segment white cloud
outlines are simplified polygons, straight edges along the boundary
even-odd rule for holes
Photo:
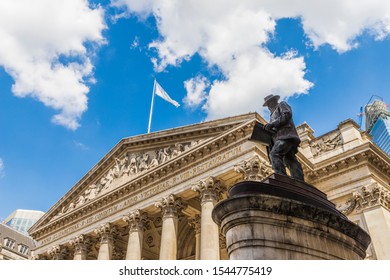
[[[184,85],[186,89],[187,93],[186,97],[182,100],[187,107],[194,108],[198,107],[199,105],[205,101],[206,97],[206,93],[205,91],[209,84],[208,80],[204,77],[202,76],[198,76],[196,77],[191,79],[184,82]]]
[[[5,172],[4,171],[5,167],[4,162],[2,158],[0,158],[0,178],[4,177],[5,176]]]
[[[152,12],[153,8],[153,4],[154,0],[111,0],[111,4],[113,7],[122,8],[128,8],[127,10],[128,12],[140,15],[142,17],[146,17]],[[121,16],[125,16],[122,13]]]
[[[264,97],[270,93],[279,94],[282,98],[287,97],[294,93],[307,93],[313,84],[304,79],[304,74],[305,64],[302,57],[292,57],[290,56],[276,57],[264,50],[259,51],[246,53],[241,55],[231,63],[231,68],[227,70],[228,75],[227,79],[223,81],[216,81],[212,86],[208,97],[208,101],[205,105],[204,108],[208,114],[208,119],[214,119],[226,116],[238,114],[250,111],[258,111],[263,109],[262,105]]]
[[[51,119],[54,123],[62,125],[70,129],[77,129],[81,115],[87,108],[87,95],[89,91],[88,84],[94,81],[93,76],[93,66],[90,59],[93,54],[93,47],[87,48],[86,43],[96,46],[105,43],[101,33],[105,28],[103,8],[99,7],[91,8],[87,0],[1,0],[0,5],[0,64],[14,79],[12,90],[17,97],[33,97],[48,106],[60,112]]]
[[[113,0],[116,6],[128,7],[128,12],[142,16],[154,15],[161,38],[151,43],[150,47],[157,51],[157,57],[152,59],[157,71],[162,71],[169,65],[177,66],[197,53],[212,67],[218,67],[225,79],[212,81],[207,95],[200,81],[195,78],[190,79],[184,83],[187,90],[186,102],[191,106],[199,105],[206,99],[204,107],[209,119],[229,115],[262,109],[262,100],[268,94],[277,92],[284,97],[308,92],[313,85],[305,79],[306,66],[302,57],[298,57],[292,50],[279,57],[269,53],[266,46],[274,32],[277,20],[283,18],[301,18],[303,28],[315,49],[326,43],[340,53],[358,46],[356,38],[366,30],[378,39],[384,39],[390,32],[390,2],[386,0],[335,0],[323,1],[301,0],[278,0],[270,1],[248,0],[237,1],[231,0],[186,0],[145,1],[127,0]],[[209,83],[203,79],[202,83]]]
[[[85,151],[89,150],[89,147],[83,143],[75,140],[73,142],[75,146],[79,149],[83,151]]]

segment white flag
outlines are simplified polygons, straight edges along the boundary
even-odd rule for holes
[[[170,97],[160,85],[156,80],[155,83],[155,94],[159,96],[168,102],[172,104],[176,107],[178,107],[181,105],[178,102],[170,98]]]

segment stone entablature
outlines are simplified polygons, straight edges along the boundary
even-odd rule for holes
[[[352,168],[356,168],[362,165],[369,164],[374,168],[388,176],[390,176],[390,168],[386,159],[376,152],[377,148],[373,144],[369,143],[364,143],[359,149],[353,150],[350,152],[346,152],[341,156],[336,157],[331,160],[315,164],[311,170],[305,168],[305,173],[312,184],[318,183],[322,180],[329,180],[333,176],[339,176],[343,171],[348,171]]]
[[[298,132],[302,142],[300,150],[305,156],[308,159],[313,163],[317,163],[356,147],[362,144],[370,142],[366,133],[361,132],[355,122],[351,120],[347,120],[339,124],[338,128],[323,135],[315,138],[313,129],[306,123],[304,123],[296,128]]]
[[[340,176],[341,174],[359,166],[368,164],[382,173],[390,177],[389,157],[383,154],[381,150],[372,143],[368,135],[364,132],[360,131],[356,123],[350,119],[339,124],[337,129],[317,138],[313,134],[314,131],[305,123],[297,127],[298,132],[302,142],[300,151],[309,162],[304,167],[305,176],[309,183],[316,185],[324,180],[328,180],[334,176]]]

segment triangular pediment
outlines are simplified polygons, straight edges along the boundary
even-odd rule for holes
[[[182,142],[171,145],[167,145],[163,147],[155,147],[152,149],[139,150],[133,151],[126,151],[119,157],[114,157],[114,160],[111,160],[112,164],[102,172],[96,172],[96,175],[90,184],[86,184],[78,196],[71,200],[69,204],[64,204],[61,209],[51,220],[54,220],[79,208],[90,202],[131,181],[135,180],[149,171],[156,169],[160,166],[172,160],[186,152],[194,149],[200,144],[208,140],[207,138],[203,139]]]
[[[32,234],[47,226],[62,220],[87,207],[92,208],[93,203],[108,194],[122,187],[133,183],[137,186],[148,183],[148,181],[167,173],[174,164],[179,165],[192,159],[190,155],[202,149],[211,149],[215,146],[221,146],[216,141],[221,137],[232,136],[234,131],[241,129],[243,125],[263,119],[256,113],[242,115],[163,131],[123,139],[104,157],[47,212],[29,231]]]

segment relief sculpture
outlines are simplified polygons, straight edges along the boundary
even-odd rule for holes
[[[104,175],[93,183],[80,195],[67,206],[62,207],[61,211],[52,219],[54,219],[71,211],[94,199],[98,196],[108,191],[118,185],[116,182],[121,183],[126,182],[142,173],[178,156],[184,152],[191,149],[199,144],[201,141],[194,141],[184,144],[180,144],[178,143],[173,146],[164,147],[155,151],[144,152],[142,153],[126,154],[121,158],[115,158],[115,165],[107,171]]]
[[[335,135],[327,135],[317,140],[313,143],[310,145],[313,155],[316,156],[320,155],[325,152],[329,151],[334,150],[337,146],[342,145],[343,141],[342,140],[340,132],[339,134]]]

